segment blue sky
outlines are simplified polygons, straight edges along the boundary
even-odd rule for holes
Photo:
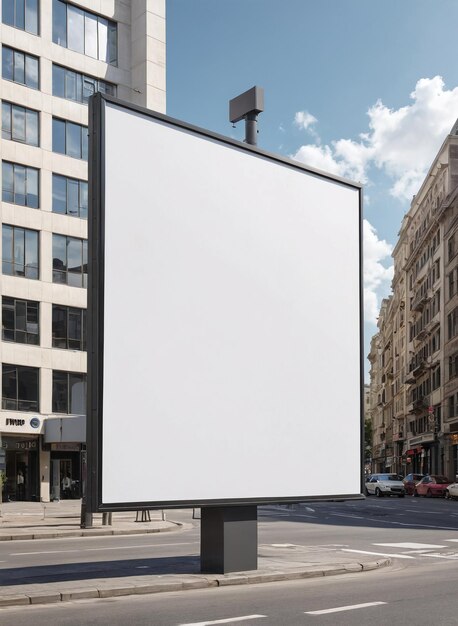
[[[265,89],[265,109],[259,120],[259,143],[260,147],[363,182],[365,197],[365,343],[376,330],[375,321],[380,299],[389,293],[392,270],[391,248],[395,244],[402,218],[443,140],[458,117],[458,47],[456,35],[458,20],[458,0],[167,0],[167,114],[177,118],[241,140],[245,134],[242,122],[234,130],[228,122],[228,100],[256,84]]]

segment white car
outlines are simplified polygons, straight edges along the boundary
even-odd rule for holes
[[[372,474],[367,477],[365,485],[366,496],[375,495],[379,497],[387,495],[395,495],[399,497],[405,497],[405,489],[402,477],[396,474],[381,473],[379,474]]]
[[[445,492],[445,498],[450,499],[458,499],[458,482],[454,482],[454,483],[448,485]],[[458,476],[456,476],[455,480],[457,480]]]

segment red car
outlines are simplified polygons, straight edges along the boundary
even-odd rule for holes
[[[403,480],[404,485],[405,489],[407,495],[413,495],[414,491],[415,485],[423,479],[425,475],[417,473],[409,473]]]
[[[446,477],[442,475],[427,475],[418,483],[417,483],[414,489],[414,496],[423,496],[430,497],[435,496],[444,497],[447,488],[451,481]]]

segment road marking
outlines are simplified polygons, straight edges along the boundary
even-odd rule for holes
[[[251,615],[224,619],[209,621],[194,623],[190,623],[182,624],[179,626],[210,626],[220,624],[226,624],[255,619],[267,617],[266,615],[258,615],[254,614],[256,615]]]
[[[447,539],[444,541],[453,542],[458,542],[458,539]]]
[[[314,611],[304,612],[305,614],[314,615],[321,615],[339,612],[371,607],[373,606],[377,606],[386,604],[386,602],[373,602],[369,603],[365,603],[356,605],[351,605],[322,610]]]
[[[405,559],[413,559],[416,557],[399,554],[393,554],[376,552],[359,550],[353,549],[345,549],[345,548],[341,551],[356,553],[373,555],[382,556],[393,557]]]
[[[404,527],[425,528],[429,528],[439,530],[457,530],[457,527],[444,526],[413,523],[403,522],[381,519],[374,520],[374,518],[370,517],[358,517],[351,515],[347,515],[336,513],[332,513],[329,515],[336,516],[345,517],[357,519],[361,519],[372,522],[377,521],[375,522],[400,526]],[[414,511],[417,513],[419,511]]]
[[[411,542],[407,542],[403,543],[402,542],[398,543],[374,543],[371,545],[389,547],[394,547],[408,549],[424,549],[445,548],[446,546],[435,544],[428,544]]]
[[[366,520],[370,518],[368,518],[354,515],[337,513],[331,513],[332,516],[337,516],[347,518],[355,519],[359,519]]]
[[[429,557],[446,559],[451,560],[457,560],[458,558],[458,554],[445,555],[433,553],[430,553],[423,555]]]
[[[155,544],[135,546],[131,545],[127,546],[116,546],[92,548],[60,550],[42,551],[33,551],[18,553],[11,553],[10,556],[17,556],[38,555],[53,554],[74,553],[95,551],[121,550],[126,549],[131,550],[136,549],[157,548],[182,545],[192,545],[200,542],[179,542],[177,543],[173,543]]]

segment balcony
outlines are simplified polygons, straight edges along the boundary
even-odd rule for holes
[[[429,400],[428,396],[422,396],[413,401],[412,405],[413,409],[413,413],[420,413],[426,409],[429,405]]]
[[[421,311],[424,307],[424,305],[428,302],[430,298],[430,293],[426,292],[422,294],[417,294],[414,298],[411,306],[411,310],[416,311]]]

